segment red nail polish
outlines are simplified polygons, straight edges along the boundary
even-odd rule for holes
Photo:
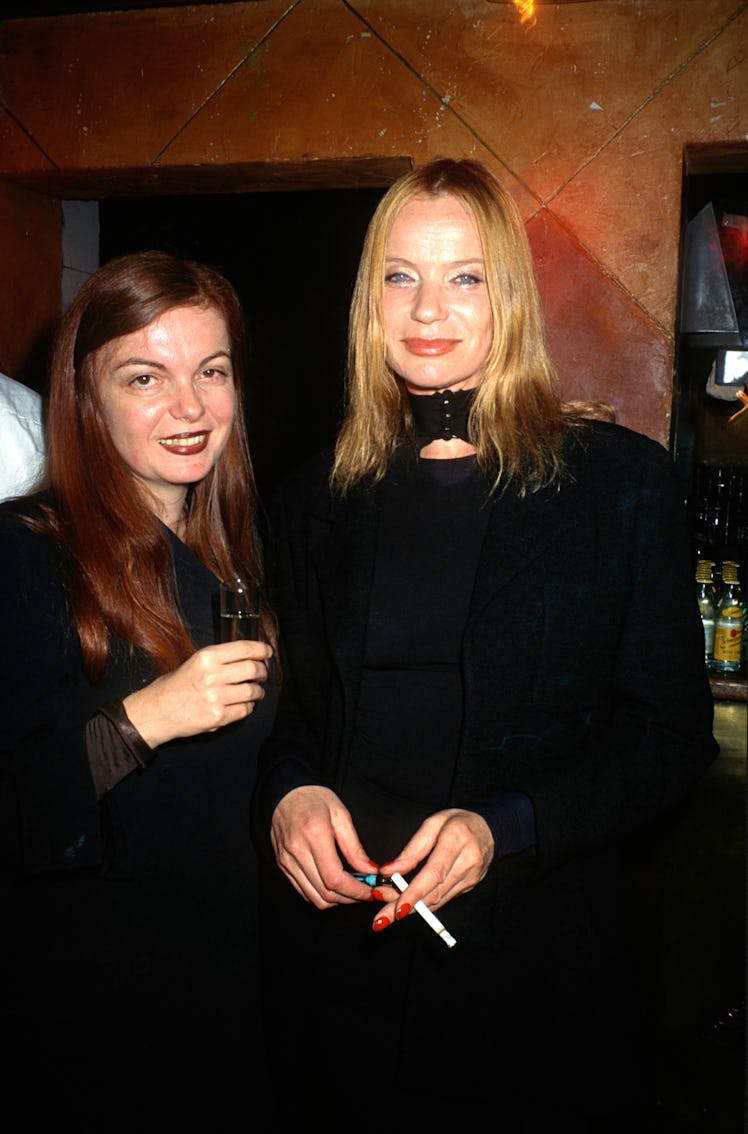
[[[389,918],[385,916],[381,916],[374,920],[373,927],[374,932],[379,932],[387,928],[391,924]]]
[[[372,894],[371,896],[372,900],[380,902],[385,902],[386,900],[383,894],[376,888],[372,890]]]
[[[397,920],[405,918],[410,912],[412,908],[410,903],[405,902],[400,905],[397,909],[395,915]]]
[[[370,866],[377,872],[379,872],[379,868],[377,863],[370,859],[368,861]]]

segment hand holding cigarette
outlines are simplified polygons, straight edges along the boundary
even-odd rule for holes
[[[494,854],[493,836],[486,820],[476,812],[461,808],[448,808],[426,818],[397,857],[378,867],[376,873],[359,876],[361,881],[370,879],[378,885],[389,882],[402,894],[410,885],[396,868],[418,872],[414,880],[414,897],[419,893],[427,897],[432,893],[436,904],[445,904],[457,896],[474,888],[485,876]],[[430,908],[420,899],[412,903],[412,908],[451,949],[457,941]],[[411,905],[407,900],[396,910],[388,903],[374,920],[373,929],[379,932],[389,927],[394,912],[396,920],[406,915]]]
[[[414,909],[438,935],[444,940],[448,947],[452,948],[456,943],[456,939],[451,935],[440,921],[428,907],[419,899],[414,905]],[[396,872],[391,875],[391,881],[401,893],[406,889],[408,884],[401,874]]]

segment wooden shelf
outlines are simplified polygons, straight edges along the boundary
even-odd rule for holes
[[[748,701],[748,682],[744,676],[736,675],[732,676],[726,675],[710,675],[709,679],[714,700],[731,701]]]

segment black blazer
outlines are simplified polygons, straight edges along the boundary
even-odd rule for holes
[[[718,753],[711,731],[712,709],[683,508],[668,455],[658,444],[621,427],[593,421],[566,443],[567,474],[562,485],[520,497],[514,489],[493,496],[462,648],[465,712],[453,790],[443,806],[468,806],[509,790],[528,793],[534,806],[538,839],[532,862],[542,870],[623,840],[656,821],[676,805]],[[265,834],[277,800],[293,786],[310,781],[339,787],[351,741],[356,695],[361,672],[377,532],[379,488],[358,488],[341,498],[326,488],[327,462],[321,458],[294,473],[281,488],[274,511],[276,603],[280,618],[284,684],[274,729],[262,752],[257,821]],[[386,475],[396,477],[399,460],[414,459],[400,453]]]
[[[495,857],[481,884],[439,909],[458,946],[449,951],[413,917],[379,935],[370,931],[375,908],[364,902],[322,913],[300,899],[271,858],[268,834],[273,807],[285,791],[307,781],[342,788],[361,676],[381,495],[377,487],[330,495],[324,460],[300,470],[282,487],[274,514],[276,601],[280,619],[283,683],[276,723],[261,752],[255,816],[270,860],[261,867],[260,917],[269,1027],[281,1024],[275,1046],[284,1053],[284,1083],[295,1040],[300,1065],[315,1044],[325,1057],[344,1034],[351,1053],[346,1074],[386,1049],[396,1073],[430,1083],[443,1052],[443,1037],[459,1031],[460,1041],[449,1046],[447,1067],[470,1101],[477,1084],[495,1094],[498,1116],[506,1098],[546,1097],[597,1112],[642,1098],[640,1036],[643,988],[637,988],[637,954],[650,971],[658,971],[658,941],[640,939],[636,886],[627,884],[625,849],[641,850],[716,755],[711,729],[712,706],[683,511],[667,454],[657,444],[620,428],[596,422],[569,439],[564,485],[520,498],[512,489],[492,498],[462,647],[464,714],[454,779],[446,805],[477,806],[505,791],[526,792],[534,807],[538,843],[520,854]],[[365,983],[391,997],[386,1034],[371,1031],[380,1012],[361,985]],[[349,995],[362,1010],[346,1010],[342,1026],[337,998]],[[391,461],[388,481],[411,456],[404,452]],[[287,1025],[299,1015],[315,1032]]]
[[[13,518],[0,515],[0,804],[0,873],[8,922],[16,928],[3,940],[13,959],[3,967],[26,1010],[19,966],[28,968],[43,1011],[53,1012],[61,996],[80,1015],[83,998],[118,989],[120,1011],[155,987],[159,997],[182,1004],[186,988],[194,1011],[199,1000],[213,1012],[232,1011],[241,991],[254,979],[256,861],[249,834],[248,807],[256,773],[258,747],[267,732],[274,710],[274,683],[250,717],[234,726],[161,745],[152,766],[127,776],[98,801],[86,756],[85,726],[103,704],[127,695],[156,676],[144,654],[115,639],[102,680],[95,683],[86,677],[63,583],[66,562],[54,541]],[[177,592],[182,611],[198,646],[212,644],[218,581],[185,545],[169,533]]]

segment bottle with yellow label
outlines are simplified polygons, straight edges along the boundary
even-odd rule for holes
[[[722,567],[722,576],[723,584],[716,604],[713,658],[710,668],[715,672],[727,674],[740,672],[742,666],[744,626],[745,614],[736,563],[727,560]]]

